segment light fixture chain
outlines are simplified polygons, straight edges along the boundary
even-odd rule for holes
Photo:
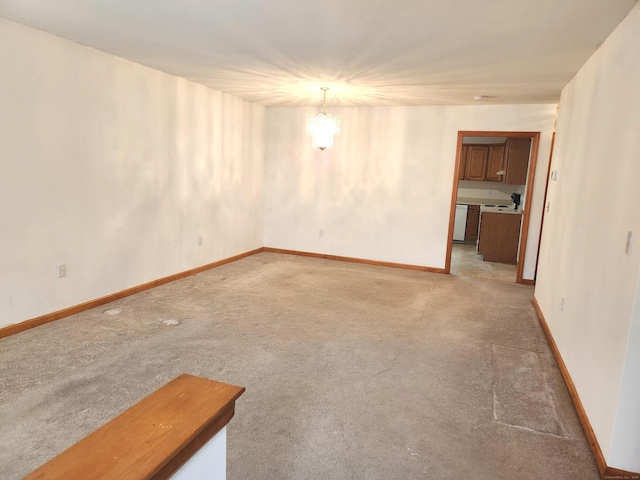
[[[323,94],[323,104],[321,113],[317,115],[309,115],[307,122],[307,129],[312,135],[312,145],[322,150],[333,147],[333,139],[335,135],[339,134],[340,130],[340,118],[334,115],[328,115],[326,109],[326,94],[330,87],[321,87]]]
[[[323,107],[322,114],[326,116],[326,96],[328,88],[327,87],[323,87],[322,89],[324,93],[323,100]]]

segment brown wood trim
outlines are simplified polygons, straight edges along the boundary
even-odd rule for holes
[[[603,480],[638,480],[640,477],[640,473],[629,472],[609,467],[606,467],[603,476]]]
[[[537,132],[532,135],[532,143],[529,160],[529,169],[527,177],[527,184],[524,204],[526,207],[524,212],[520,238],[519,254],[518,259],[516,275],[516,283],[523,283],[523,274],[528,234],[532,200],[535,181],[535,175],[538,155],[540,136],[540,132]]]
[[[543,199],[542,213],[541,220],[537,253],[536,258],[536,265],[534,275],[534,279],[537,278],[537,274],[540,251],[541,242],[544,223],[546,210],[547,198],[551,168],[552,161],[555,142],[556,132],[554,131],[552,135],[549,158],[547,169],[546,181],[545,186],[545,191]]]
[[[28,320],[15,324],[0,328],[0,339],[44,324],[100,306],[131,295],[183,278],[229,263],[263,251],[263,247],[253,250],[198,267],[162,278],[96,299]]]
[[[589,420],[578,394],[574,384],[560,353],[536,298],[534,296],[532,302],[536,311],[541,325],[548,340],[550,346],[568,390],[578,417],[590,447],[601,476],[604,477],[607,466],[603,454]]]
[[[447,240],[447,248],[445,262],[445,267],[443,273],[450,273],[453,242],[453,234],[456,208],[458,185],[459,187],[459,174],[461,166],[461,156],[464,132],[458,132],[458,135],[456,151],[456,159],[453,179],[452,196],[450,207],[449,228]]]
[[[535,285],[535,280],[527,279],[522,279],[521,283],[525,285]]]
[[[182,374],[139,402],[25,477],[25,480],[90,478],[96,480],[125,478],[133,480],[144,479],[166,479],[178,470],[188,459],[227,424],[234,414],[235,402],[245,390],[245,388],[188,375]]]
[[[268,247],[264,247],[264,251],[268,252],[302,256],[317,258],[340,261],[387,267],[436,273],[445,273],[444,269],[424,266],[415,265],[381,261],[358,258],[339,256],[326,254],[298,251]]]
[[[484,137],[499,137],[522,138],[532,137],[538,134],[539,136],[539,132],[525,132],[503,131],[459,131],[459,135],[463,136]]]
[[[541,325],[544,331],[568,390],[584,432],[601,475],[605,479],[616,479],[631,480],[640,478],[640,473],[629,472],[610,467],[606,465],[606,461],[600,447],[585,410],[582,404],[574,384],[559,351],[551,333],[545,318],[535,297],[534,296],[532,302],[536,311]]]
[[[535,172],[539,147],[540,136],[540,132],[518,132],[496,131],[458,131],[458,139],[452,196],[452,201],[450,210],[449,231],[445,264],[445,273],[450,273],[451,260],[453,236],[453,230],[458,186],[459,182],[458,178],[460,163],[460,156],[463,139],[464,136],[487,137],[532,138],[532,145],[529,159],[527,188],[525,194],[525,201],[526,209],[524,210],[521,231],[519,251],[516,273],[516,283],[526,284],[523,278],[523,273],[529,223],[531,201],[532,199],[535,180]]]

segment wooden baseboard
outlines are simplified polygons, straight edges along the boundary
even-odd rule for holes
[[[603,480],[636,480],[640,479],[640,474],[621,470],[609,467],[606,467],[603,476]]]
[[[538,303],[535,296],[532,301],[542,327],[544,331],[570,395],[580,422],[601,475],[603,477],[606,467],[606,463],[600,447],[585,410],[580,399],[574,384],[564,362]]]
[[[333,260],[379,266],[396,268],[435,273],[445,273],[445,269],[408,264],[370,260],[366,259],[340,256],[316,253],[290,250],[268,247],[264,247],[264,252],[269,252],[286,254]]]
[[[607,466],[605,459],[594,432],[571,377],[567,369],[536,298],[534,297],[532,302],[536,311],[541,325],[547,338],[559,368],[568,390],[578,417],[590,447],[599,471],[603,479],[615,479],[628,480],[640,478],[639,474],[615,469]]]
[[[28,320],[15,324],[0,328],[0,338],[4,338],[47,323],[94,308],[131,295],[186,277],[235,261],[263,251],[262,247],[244,253],[165,277],[96,299]]]
[[[267,247],[262,247],[218,261],[165,277],[90,301],[15,324],[0,328],[0,339],[47,323],[79,313],[152,288],[205,271],[264,251],[350,262],[389,267],[439,273],[444,273],[444,269],[435,268],[404,264],[330,255],[271,248]]]
[[[521,283],[525,285],[535,285],[535,280],[527,279],[522,279]]]

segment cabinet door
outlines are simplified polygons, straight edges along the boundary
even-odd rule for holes
[[[483,255],[483,261],[512,264],[516,264],[519,240],[521,221],[521,215],[517,214],[513,214],[492,212],[485,212],[481,214],[481,221],[479,233],[478,252]]]
[[[465,234],[465,241],[476,241],[478,237],[479,218],[480,212],[480,205],[468,205],[467,218]]]
[[[458,175],[458,179],[460,180],[464,180],[465,176],[467,151],[468,147],[466,146],[462,146],[460,156],[460,165]]]
[[[486,171],[488,155],[488,146],[468,146],[465,176],[465,180],[484,181],[486,178]]]
[[[502,171],[504,167],[504,161],[505,147],[504,143],[499,145],[489,145],[486,179],[487,181],[498,182],[502,182],[503,175],[498,175],[497,172]]]
[[[507,142],[507,150],[505,172],[505,183],[516,185],[525,185],[526,181],[529,162],[529,158],[531,146],[531,138],[510,138]]]

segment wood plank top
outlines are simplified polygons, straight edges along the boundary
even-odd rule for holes
[[[46,479],[128,479],[132,480],[168,478],[205,443],[226,425],[233,416],[236,399],[244,392],[244,388],[189,375],[182,374],[145,398],[50,461],[26,476],[25,480]]]

